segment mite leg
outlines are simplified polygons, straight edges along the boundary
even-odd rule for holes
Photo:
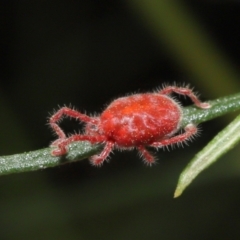
[[[71,117],[79,120],[83,122],[88,123],[96,124],[97,122],[97,120],[88,116],[77,111],[67,107],[64,107],[60,109],[54,114],[50,117],[49,122],[50,125],[54,131],[60,139],[66,138],[66,136],[62,129],[61,129],[57,123],[59,121],[60,121],[63,116],[63,115]]]
[[[90,161],[92,165],[97,166],[101,166],[103,163],[107,158],[111,152],[114,145],[115,144],[111,142],[107,142],[104,148],[100,154],[99,155],[95,155],[90,158]]]
[[[148,151],[146,150],[144,146],[139,146],[138,149],[140,153],[143,157],[144,162],[148,165],[150,166],[156,162],[156,160],[152,154]]]
[[[76,135],[72,135],[71,137],[63,139],[58,139],[51,144],[51,146],[56,146],[57,148],[53,150],[51,154],[54,156],[60,156],[64,155],[68,152],[67,148],[70,143],[77,141],[88,141],[93,144],[96,143],[101,143],[107,140],[106,139],[104,136],[89,136],[77,134]]]
[[[166,146],[177,143],[182,143],[186,141],[191,139],[193,136],[197,134],[197,130],[198,131],[196,126],[192,124],[188,124],[184,129],[185,131],[184,133],[171,137],[167,139],[162,140],[158,142],[154,142],[149,146],[154,147],[161,147]]]
[[[161,94],[167,95],[172,93],[173,92],[183,95],[185,95],[189,97],[194,103],[194,104],[200,108],[205,109],[207,109],[211,107],[211,105],[210,104],[205,102],[201,102],[199,99],[190,88],[179,87],[173,86],[168,86],[159,91],[160,95]]]

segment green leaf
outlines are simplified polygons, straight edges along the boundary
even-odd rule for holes
[[[240,115],[217,135],[213,138],[211,142],[199,152],[187,166],[180,176],[174,196],[175,198],[181,195],[188,185],[195,179],[197,175],[212,164],[224,154],[236,145],[240,140]]]

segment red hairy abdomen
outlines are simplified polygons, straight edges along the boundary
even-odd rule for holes
[[[145,94],[137,94],[130,96],[117,99],[110,104],[100,116],[100,120],[101,126],[99,126],[105,136],[110,140],[114,141],[118,146],[127,147],[150,144],[155,141],[158,141],[172,134],[178,130],[182,114],[181,107],[173,100],[168,96],[155,93],[149,93]]]

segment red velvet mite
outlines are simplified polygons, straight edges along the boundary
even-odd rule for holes
[[[194,124],[190,123],[184,128],[184,132],[177,134],[181,127],[182,113],[182,107],[177,101],[169,96],[173,92],[179,94],[188,96],[198,108],[206,109],[210,107],[210,104],[201,102],[191,89],[186,87],[168,86],[157,92],[137,94],[119,98],[110,103],[109,105],[99,116],[93,117],[88,116],[70,108],[64,107],[58,110],[49,120],[50,125],[59,138],[50,145],[56,147],[52,152],[53,157],[67,154],[69,144],[76,141],[88,141],[93,144],[101,143],[105,144],[104,148],[101,153],[90,158],[90,162],[96,166],[100,166],[107,158],[114,148],[123,149],[128,149],[137,148],[142,156],[145,163],[152,165],[156,160],[152,154],[145,147],[150,147],[159,148],[177,143],[182,143],[192,138],[197,132],[197,128]],[[67,137],[58,124],[63,115],[69,116],[85,123],[84,134],[77,134]]]

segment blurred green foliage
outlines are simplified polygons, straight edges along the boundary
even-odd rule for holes
[[[101,111],[107,102],[128,92],[141,91],[149,91],[165,83],[180,82],[189,83],[201,92],[201,99],[211,99],[237,92],[239,87],[238,61],[239,57],[239,3],[227,1],[177,1],[137,0],[125,1],[38,1],[1,1],[1,72],[0,105],[2,129],[0,155],[7,155],[46,147],[54,138],[46,125],[47,114],[59,105],[71,103],[79,109],[92,113]],[[202,125],[202,135],[187,147],[170,151],[159,151],[159,165],[147,169],[134,152],[116,153],[109,163],[100,168],[94,168],[86,161],[68,164],[55,168],[35,172],[4,176],[0,178],[1,239],[139,239],[240,239],[239,196],[240,177],[239,150],[238,146],[200,176],[181,198],[174,200],[172,196],[179,174],[193,156],[197,152],[233,118],[218,119]],[[70,132],[77,128],[74,121],[63,122],[63,127]]]

